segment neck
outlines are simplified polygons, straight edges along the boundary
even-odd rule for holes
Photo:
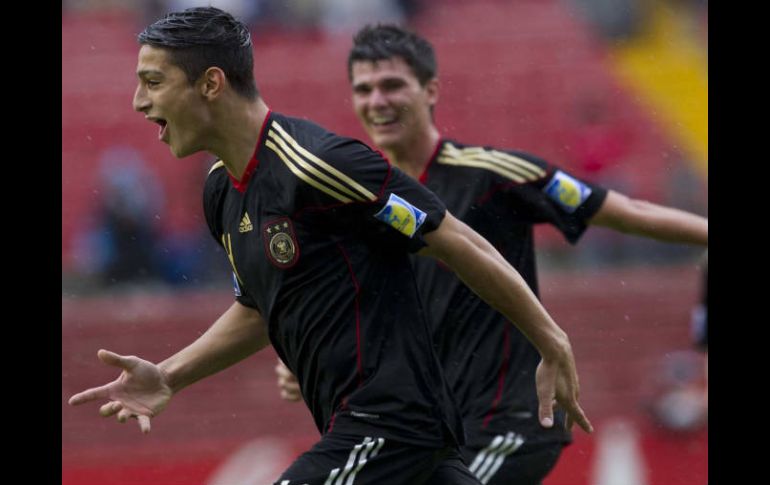
[[[406,143],[402,146],[388,148],[383,150],[393,164],[412,178],[419,179],[428,164],[433,153],[440,138],[439,133],[435,126],[431,125],[427,132]]]
[[[218,111],[213,116],[219,115],[215,124],[218,128],[212,137],[209,151],[222,160],[229,173],[237,180],[241,179],[252,157],[258,142],[258,138],[269,109],[261,97],[253,101],[244,101],[241,97],[236,96],[223,102]]]

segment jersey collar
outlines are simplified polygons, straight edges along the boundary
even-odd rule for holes
[[[421,184],[426,184],[428,175],[429,168],[433,163],[437,157],[441,150],[445,141],[443,138],[439,138],[435,148],[424,169],[422,173],[418,179]]]
[[[257,154],[264,141],[263,139],[265,134],[266,128],[268,126],[272,111],[268,109],[268,111],[263,122],[254,152],[240,180],[235,179],[232,175],[228,173],[234,188],[244,194],[252,176],[258,167],[259,161],[257,158]]]

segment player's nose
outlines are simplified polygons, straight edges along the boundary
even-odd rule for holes
[[[140,112],[146,112],[149,108],[151,104],[149,98],[144,91],[141,86],[138,86],[135,92],[132,103],[134,110]]]

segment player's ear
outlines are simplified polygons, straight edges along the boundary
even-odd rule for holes
[[[439,96],[439,89],[440,87],[438,78],[435,77],[426,82],[424,89],[427,95],[429,104],[433,107],[438,102]]]
[[[210,67],[204,72],[199,81],[200,85],[200,91],[203,96],[209,99],[214,99],[222,93],[226,84],[226,77],[221,68],[215,67]]]

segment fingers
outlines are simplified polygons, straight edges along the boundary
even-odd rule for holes
[[[283,362],[279,360],[275,367],[275,371],[278,376],[277,383],[280,390],[280,397],[285,400],[295,402],[301,400],[301,394],[298,382],[296,376],[287,368]]]
[[[294,402],[298,401],[301,399],[300,394],[298,391],[293,391],[284,389],[280,389],[280,397],[285,400],[287,401]]]
[[[69,399],[68,403],[71,405],[78,405],[98,399],[104,399],[108,398],[109,394],[109,389],[110,383],[96,388],[92,388],[82,392],[74,395]]]
[[[151,429],[151,421],[149,416],[133,413],[129,410],[122,407],[121,403],[113,402],[102,407],[102,409],[114,404],[114,406],[107,409],[112,412],[114,407],[120,407],[120,409],[117,413],[117,421],[124,424],[129,418],[136,418],[138,422],[140,429],[143,434],[149,433]]]
[[[98,351],[97,355],[100,360],[106,364],[126,370],[130,370],[136,366],[138,362],[137,358],[133,356],[122,356],[113,352],[103,349]]]
[[[140,427],[141,433],[145,434],[149,433],[151,429],[150,420],[151,419],[147,416],[143,415],[138,415],[137,418]]]
[[[551,428],[554,423],[553,413],[555,402],[555,375],[542,365],[538,367],[537,378],[538,414],[539,420],[542,426],[546,428]]]
[[[583,411],[577,402],[575,401],[569,410],[567,409],[568,416],[571,423],[577,423],[585,432],[589,433],[593,433],[593,427]]]
[[[538,411],[539,420],[542,426],[546,428],[551,428],[554,422],[553,413],[555,402],[554,392],[548,389],[554,389],[551,387],[544,386],[545,388],[538,389],[538,398],[539,402]]]
[[[274,369],[277,375],[281,378],[289,380],[292,379],[296,380],[296,378],[293,374],[283,362],[279,360]]]
[[[540,402],[538,412],[540,422],[543,427],[547,428],[551,428],[553,425],[553,406],[551,403],[551,399]]]
[[[106,417],[112,416],[123,409],[122,403],[115,401],[111,401],[100,408],[99,412],[101,416]]]
[[[117,415],[117,421],[121,423],[125,423],[132,415],[131,411],[127,409],[124,408],[119,411]]]
[[[92,388],[72,396],[68,402],[71,405],[79,405],[97,399],[108,399],[110,390],[113,382],[99,387]],[[109,351],[102,349],[97,352],[98,358],[103,362],[109,365],[119,367],[125,370],[128,370],[136,366],[138,359],[132,356],[124,357]]]

